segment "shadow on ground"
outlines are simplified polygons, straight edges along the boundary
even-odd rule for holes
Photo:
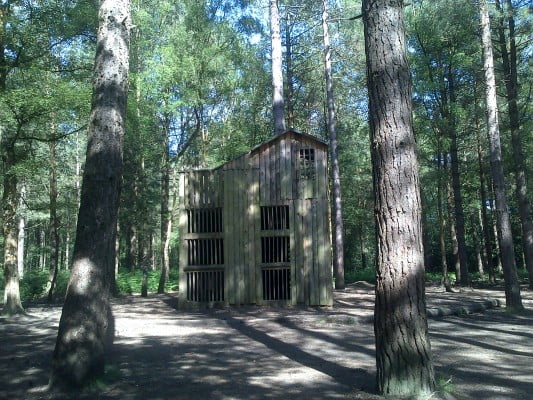
[[[296,308],[290,309],[247,307],[196,312],[176,311],[174,295],[154,295],[146,299],[133,296],[114,301],[115,343],[108,357],[109,378],[98,390],[62,397],[86,399],[307,399],[364,399],[379,398],[373,394],[375,375],[373,327],[368,321],[373,309],[373,288],[359,283],[336,295],[335,305],[332,309]],[[498,309],[481,313],[430,319],[430,331],[437,374],[443,386],[457,399],[529,399],[533,390],[533,356],[531,349],[533,314],[530,310],[516,316]],[[60,312],[60,308],[33,304],[27,308],[34,317],[11,320],[0,319],[0,375],[3,383],[0,387],[0,398],[21,399],[46,399],[55,397],[45,391]],[[481,304],[488,298],[502,298],[501,291],[468,291],[450,294],[428,287],[428,307],[462,307],[466,304]],[[532,309],[532,293],[524,291],[525,305]]]

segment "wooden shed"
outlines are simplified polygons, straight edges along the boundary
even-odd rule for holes
[[[249,152],[212,170],[197,170],[181,172],[179,193],[180,201],[179,232],[180,236],[179,301],[181,308],[196,305],[292,304],[327,306],[332,305],[332,274],[328,192],[327,143],[315,137],[291,131],[287,132],[257,146]]]

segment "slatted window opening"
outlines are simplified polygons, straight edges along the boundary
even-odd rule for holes
[[[197,302],[219,302],[224,301],[224,270],[214,270],[212,271],[194,271],[186,272],[187,280],[187,300]]]
[[[220,265],[224,264],[224,252],[223,239],[187,239],[188,253],[188,266],[201,265]]]
[[[284,230],[290,228],[289,219],[289,205],[283,205],[281,206],[261,206],[260,210],[261,216],[261,230]]]
[[[222,207],[212,208],[188,209],[187,212],[188,221],[187,232],[190,233],[219,233],[223,231],[222,214]]]
[[[264,268],[262,272],[263,300],[268,301],[291,300],[291,276],[289,267],[284,267],[280,268]]]
[[[267,237],[261,237],[261,262],[265,264],[276,263],[286,263],[290,262],[290,236],[271,236]]]
[[[299,150],[299,161],[300,177],[306,179],[314,179],[316,175],[315,160],[315,149],[311,148],[305,148]]]

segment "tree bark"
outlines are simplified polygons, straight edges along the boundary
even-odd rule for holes
[[[420,186],[416,148],[412,125],[411,83],[407,61],[402,0],[363,0],[363,11],[369,104],[369,108],[377,238],[377,274],[374,325],[376,343],[377,389],[382,394],[404,397],[429,395],[435,388],[434,373],[427,324],[424,279]]]
[[[509,32],[509,52],[507,48],[507,42],[504,30],[504,20],[503,15],[499,20],[498,28],[500,49],[502,60],[508,107],[509,125],[511,136],[511,141],[513,152],[513,166],[515,178],[516,194],[521,225],[522,241],[522,245],[525,262],[529,277],[529,287],[533,289],[533,225],[530,214],[530,209],[527,186],[527,176],[525,160],[520,129],[520,115],[518,107],[518,87],[517,64],[517,56],[515,35],[514,8],[510,0],[506,0],[507,10],[506,9]],[[502,12],[500,1],[495,1],[498,11]]]
[[[335,114],[335,107],[333,89],[333,82],[331,62],[331,49],[329,33],[327,21],[328,17],[327,5],[325,0],[322,0],[322,21],[324,48],[324,57],[326,84],[328,119],[328,131],[330,142],[330,155],[332,167],[333,209],[333,266],[335,278],[335,289],[341,290],[345,289],[344,264],[344,239],[343,235],[344,229],[343,224],[341,188],[337,141]]]
[[[500,242],[502,264],[505,282],[506,308],[513,311],[523,309],[516,267],[511,226],[505,190],[505,182],[502,159],[499,128],[497,101],[496,87],[489,15],[485,0],[479,0],[479,6],[482,34],[483,57],[486,83],[487,124],[490,146],[492,174],[494,186],[498,229],[501,235]]]
[[[22,314],[25,312],[21,302],[17,259],[18,251],[18,229],[16,217],[18,201],[17,178],[14,168],[16,163],[15,146],[15,142],[4,135],[2,137],[2,156],[4,177],[3,178],[3,195],[2,199],[3,211],[4,266],[4,279],[5,283],[4,294],[4,304],[2,313],[9,315]]]
[[[286,131],[284,106],[283,87],[282,54],[282,45],[280,31],[280,26],[278,0],[270,0],[270,21],[271,43],[272,77],[273,98],[272,102],[274,122],[274,134],[279,135]]]
[[[116,232],[122,167],[122,152],[127,100],[129,63],[128,52],[131,23],[130,18],[130,5],[128,0],[99,0],[99,18],[93,84],[92,108],[90,117],[85,169],[83,174],[81,198],[73,256],[73,264],[61,317],[53,359],[51,383],[53,387],[79,387],[104,370],[105,355],[114,331],[113,320],[109,302],[109,276],[114,269]]]

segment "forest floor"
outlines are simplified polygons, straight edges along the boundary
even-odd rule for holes
[[[114,345],[109,354],[106,377],[82,393],[73,393],[58,398],[127,400],[140,399],[250,399],[382,399],[373,393],[375,378],[375,356],[372,319],[373,307],[373,286],[362,282],[348,286],[345,292],[335,292],[335,303],[333,308],[288,308],[246,307],[189,312],[175,310],[176,294],[124,297],[113,301],[115,332]],[[502,306],[483,310],[505,300],[502,289],[464,289],[458,293],[445,293],[441,288],[429,285],[427,289],[430,333],[439,391],[433,398],[456,399],[533,399],[533,292],[524,287],[522,293],[527,310],[519,314],[508,314]],[[0,318],[0,399],[50,399],[59,397],[46,391],[61,305],[26,304],[30,316],[11,319]]]

